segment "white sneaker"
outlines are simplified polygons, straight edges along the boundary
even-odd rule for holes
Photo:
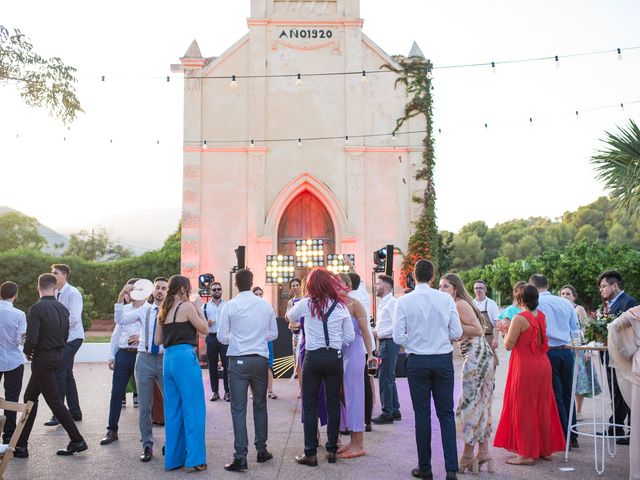
[[[576,415],[576,420],[579,421],[585,420],[584,419],[584,418],[581,412],[577,412]]]

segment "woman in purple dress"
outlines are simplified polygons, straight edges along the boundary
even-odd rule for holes
[[[343,389],[344,397],[341,407],[341,424],[340,431],[350,431],[350,443],[338,449],[338,458],[356,458],[367,454],[363,444],[365,424],[364,415],[364,383],[363,372],[366,362],[372,354],[371,338],[368,332],[366,312],[362,304],[355,299],[351,299],[347,307],[351,315],[355,333],[355,339],[351,344],[344,346],[342,350],[344,375],[343,380]],[[337,276],[349,291],[351,289],[351,278],[346,274],[341,274]]]

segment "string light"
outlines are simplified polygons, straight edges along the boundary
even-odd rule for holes
[[[579,112],[577,109],[575,112],[576,119],[580,118],[579,117]]]
[[[368,83],[368,80],[366,75],[366,71],[363,70],[362,72],[361,83],[364,85]]]
[[[255,147],[254,140],[251,140],[250,143],[250,148],[254,148]]]
[[[345,136],[345,145],[348,145],[349,143],[349,136]]]
[[[296,84],[299,88],[300,87],[304,84],[303,83],[300,73],[297,74]]]
[[[203,149],[207,149],[208,148],[207,145],[207,140],[204,140],[203,145]]]
[[[622,58],[622,53],[621,48],[617,48],[617,56],[618,60],[622,60],[623,56]]]
[[[230,84],[231,88],[236,88],[238,84],[237,83],[236,79],[236,75],[232,75],[231,83]]]
[[[559,56],[556,55],[555,58],[555,66],[558,67],[560,66],[559,60]]]
[[[392,143],[394,146],[397,145],[397,138],[395,133],[392,133]]]
[[[496,64],[493,60],[491,63],[492,72],[495,73],[496,73]]]
[[[624,111],[625,111],[624,103],[620,103],[621,110]]]
[[[167,76],[166,79],[167,82],[170,82],[170,76]]]
[[[301,138],[298,138],[297,146],[300,147],[302,146],[302,142]]]

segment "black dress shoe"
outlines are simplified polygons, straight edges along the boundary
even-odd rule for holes
[[[446,480],[458,480],[458,478],[456,472],[452,471],[448,471],[446,475]]]
[[[297,456],[296,455],[295,460],[298,464],[310,466],[314,466],[312,467],[318,466],[317,457],[316,455],[310,456],[303,455],[301,456]]]
[[[431,471],[423,471],[421,468],[417,467],[419,468],[415,468],[411,471],[411,475],[414,477],[423,479],[432,480],[433,479],[433,475]]]
[[[336,463],[337,459],[337,455],[336,452],[327,452],[326,457],[328,463]]]
[[[351,432],[348,430],[344,430],[346,431],[340,431],[339,433],[344,436],[349,436]]]
[[[382,414],[377,417],[373,418],[372,418],[371,422],[375,424],[388,424],[393,423],[393,417]]]
[[[394,421],[398,421],[402,419],[401,413],[399,412],[393,414],[393,419]]]
[[[27,447],[22,447],[16,446],[14,450],[13,456],[16,458],[27,458],[29,457],[29,453]]]
[[[230,395],[228,392],[224,394],[224,401],[229,402],[230,402]]]
[[[620,438],[616,440],[616,444],[619,445],[629,445],[629,438]]]
[[[43,424],[46,426],[56,426],[60,424],[59,420],[55,417],[52,416],[48,421]]]
[[[370,423],[369,423],[365,425],[365,432],[370,432],[372,431],[372,427]]]
[[[570,448],[578,448],[580,447],[577,437],[576,439],[575,437],[570,439]]]
[[[82,415],[72,415],[73,420],[77,422],[78,421],[82,421]]]
[[[211,401],[215,401],[219,400],[220,397],[218,392],[213,392],[211,395],[209,400]]]
[[[141,462],[149,462],[153,457],[153,451],[151,447],[145,447],[142,455],[139,457]]]
[[[228,471],[243,471],[248,469],[248,467],[246,459],[241,460],[239,459],[234,459],[232,463],[226,464],[224,465],[224,469]]]
[[[112,443],[118,440],[118,436],[117,432],[112,431],[108,430],[104,438],[100,441],[100,445],[107,445]]]
[[[82,452],[87,450],[88,446],[84,440],[78,442],[71,442],[67,445],[66,449],[61,449],[56,452],[58,456],[70,456],[76,453]]]
[[[264,451],[258,452],[257,455],[257,462],[259,463],[263,463],[273,458],[273,456],[269,451],[265,450]]]

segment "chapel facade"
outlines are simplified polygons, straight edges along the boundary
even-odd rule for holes
[[[393,138],[392,133],[408,99],[405,89],[395,86],[396,74],[375,72],[384,64],[395,64],[392,58],[362,32],[359,0],[251,0],[251,17],[247,20],[248,32],[218,57],[203,57],[195,40],[174,69],[184,73],[184,125],[182,247],[182,271],[196,286],[199,273],[211,272],[229,294],[230,269],[237,262],[233,251],[240,245],[246,246],[246,264],[254,272],[254,285],[263,286],[267,298],[282,316],[282,306],[288,297],[287,282],[267,284],[267,255],[295,255],[297,240],[322,240],[323,255],[332,254],[355,254],[355,267],[370,288],[373,252],[388,243],[404,251],[422,207],[411,198],[422,197],[425,185],[414,177],[422,162],[422,141],[426,127],[425,117],[412,118]],[[302,277],[310,270],[295,263],[293,274]],[[396,256],[396,279],[401,259]]]

